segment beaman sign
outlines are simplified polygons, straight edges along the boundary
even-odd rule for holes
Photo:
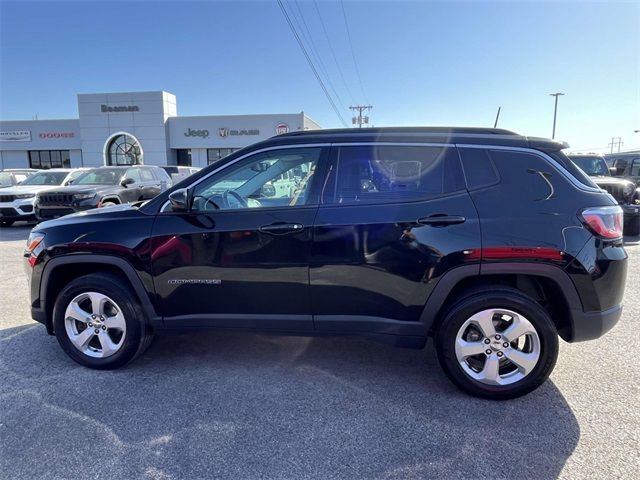
[[[109,113],[116,112],[114,113],[123,112],[138,112],[140,108],[136,105],[126,106],[110,106],[103,104],[101,106],[101,112],[105,113]]]

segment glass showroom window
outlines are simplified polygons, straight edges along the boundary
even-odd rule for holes
[[[109,144],[107,151],[107,165],[114,166],[136,165],[142,163],[142,156],[140,146],[136,139],[129,135],[123,134],[113,138]]]
[[[238,148],[223,148],[221,149],[207,149],[207,161],[208,165],[212,164],[238,150]]]
[[[61,168],[70,168],[70,155],[69,150],[54,150],[52,151],[48,150],[46,151],[29,151],[29,163],[31,168],[38,169]]]

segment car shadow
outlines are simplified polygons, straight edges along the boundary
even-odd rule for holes
[[[11,478],[61,478],[82,472],[82,476],[173,478],[430,478],[556,478],[576,446],[581,432],[570,407],[551,380],[524,398],[501,402],[476,399],[459,392],[440,372],[432,346],[422,350],[398,349],[360,338],[277,337],[233,332],[219,332],[159,336],[146,353],[125,368],[115,371],[93,371],[74,364],[38,324],[0,330],[0,358],[2,414],[0,470]],[[35,452],[46,452],[46,461],[34,461]]]

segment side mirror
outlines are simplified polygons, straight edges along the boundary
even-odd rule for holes
[[[189,209],[189,193],[188,189],[184,188],[182,189],[178,189],[174,191],[170,194],[168,198],[171,204],[171,210],[174,212],[187,212]]]
[[[617,176],[618,174],[618,168],[616,167],[609,167],[609,171],[611,176]]]
[[[121,186],[126,188],[127,186],[135,183],[135,181],[131,178],[124,178],[121,182]]]

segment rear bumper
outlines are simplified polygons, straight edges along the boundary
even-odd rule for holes
[[[596,339],[602,336],[610,330],[617,324],[621,317],[623,308],[622,303],[606,310],[598,312],[585,312],[581,310],[576,310],[572,311],[571,319],[572,327],[567,337],[562,338],[568,342],[578,342]]]

